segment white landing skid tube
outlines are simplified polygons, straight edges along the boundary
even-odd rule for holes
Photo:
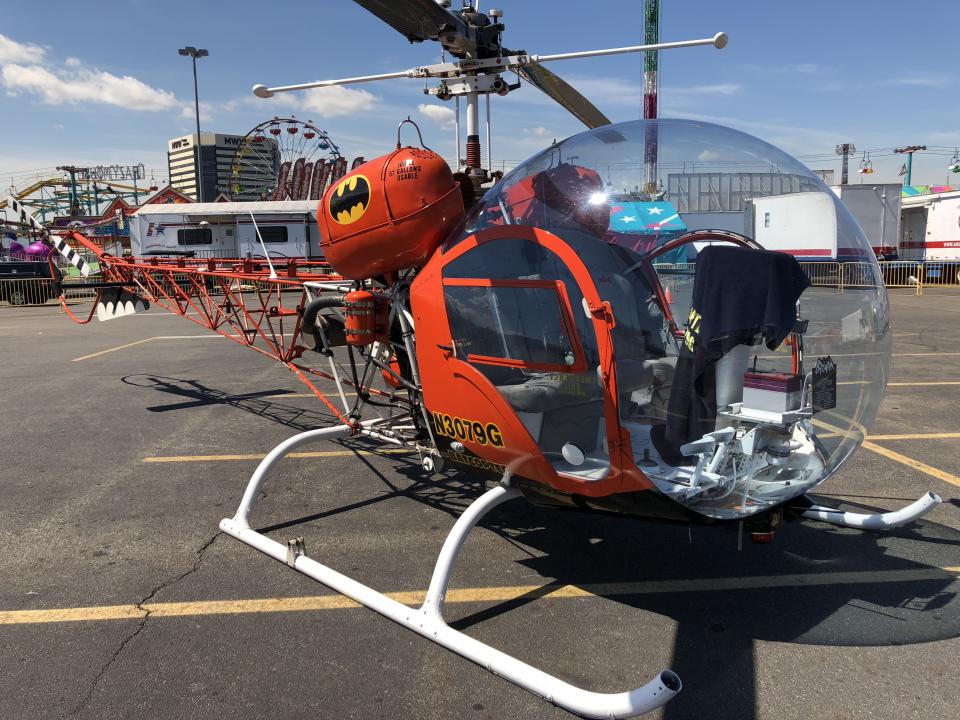
[[[221,521],[220,527],[224,532],[426,638],[472,661],[556,705],[582,716],[596,718],[625,718],[643,714],[664,705],[681,690],[681,682],[677,675],[667,669],[642,687],[623,693],[596,693],[576,687],[449,627],[442,616],[444,598],[455,561],[467,536],[483,516],[501,503],[521,495],[519,491],[505,483],[491,489],[471,504],[455,523],[441,550],[424,603],[419,609],[408,607],[306,556],[298,540],[284,545],[251,529],[249,522],[254,505],[269,472],[278,461],[304,443],[351,434],[351,429],[345,425],[300,433],[279,445],[262,461],[252,476],[235,517]]]
[[[941,498],[934,492],[928,492],[919,499],[899,510],[886,513],[872,514],[853,513],[815,505],[800,514],[803,518],[821,521],[839,526],[864,530],[887,530],[896,528],[918,519],[932,510],[942,502]]]

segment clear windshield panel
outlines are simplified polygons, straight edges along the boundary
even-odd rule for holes
[[[574,247],[590,271],[601,297],[611,303],[617,323],[613,336],[618,379],[620,422],[630,432],[635,461],[664,493],[704,514],[725,518],[748,515],[805,492],[834,473],[862,441],[878,410],[888,374],[890,335],[886,293],[870,242],[834,193],[799,161],[760,139],[714,124],[683,120],[631,121],[584,132],[554,145],[513,170],[485,194],[466,217],[462,231],[451,236],[446,249],[482,228],[515,224],[544,228]],[[510,272],[522,277],[533,259],[519,254]],[[667,312],[676,320],[680,337],[667,330]]]
[[[596,335],[584,308],[582,292],[564,263],[550,251],[525,239],[502,239],[481,244],[445,266],[443,272],[445,302],[457,357],[468,362],[486,377],[510,405],[555,470],[585,480],[602,480],[610,470],[603,396],[598,370],[600,359]]]

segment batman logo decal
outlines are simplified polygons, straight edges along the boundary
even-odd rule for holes
[[[351,175],[340,182],[331,194],[329,202],[329,210],[331,218],[339,224],[344,225],[352,224],[361,218],[368,209],[370,200],[370,187],[368,179],[363,175]]]

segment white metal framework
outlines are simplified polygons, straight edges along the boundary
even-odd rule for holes
[[[456,558],[468,535],[484,515],[503,502],[520,496],[521,492],[510,486],[509,476],[472,503],[454,524],[441,549],[423,605],[417,609],[409,607],[307,556],[301,539],[291,540],[285,545],[250,528],[250,518],[261,490],[275,464],[296,448],[310,442],[346,436],[354,432],[347,424],[300,433],[280,444],[263,459],[251,477],[236,514],[220,522],[220,529],[243,542],[426,638],[476,663],[548,701],[581,716],[596,718],[620,718],[636,716],[660,707],[674,697],[681,689],[680,678],[670,670],[664,670],[643,686],[621,693],[599,693],[581,689],[448,626],[443,618],[443,604]],[[369,422],[361,426],[369,431]]]

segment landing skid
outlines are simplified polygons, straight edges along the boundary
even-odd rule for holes
[[[935,493],[931,491],[926,493],[914,502],[898,510],[885,513],[869,514],[852,513],[832,508],[819,506],[814,504],[800,512],[801,517],[849,528],[878,531],[896,528],[918,519],[932,510],[942,502],[941,498]]]
[[[250,518],[261,489],[274,465],[293,450],[309,442],[349,435],[355,430],[345,425],[299,433],[279,445],[265,457],[252,475],[235,516],[221,521],[220,527],[224,532],[426,638],[460,655],[560,707],[582,716],[596,718],[624,718],[643,714],[662,706],[676,695],[682,687],[679,676],[665,669],[644,686],[623,693],[597,693],[578,688],[448,626],[442,616],[444,600],[451,574],[459,552],[470,532],[484,515],[503,502],[521,496],[520,491],[510,486],[508,474],[500,483],[473,502],[454,524],[441,549],[423,605],[417,609],[406,606],[306,556],[301,540],[284,545],[250,528]]]

